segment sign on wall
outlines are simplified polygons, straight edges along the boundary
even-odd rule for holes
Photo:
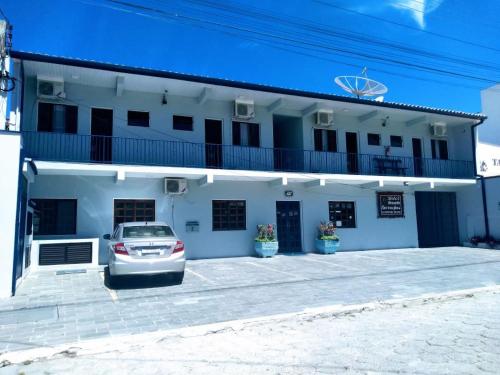
[[[399,192],[377,192],[377,198],[378,218],[400,218],[404,217],[404,206],[403,193]]]
[[[483,143],[478,142],[476,150],[477,173],[485,177],[500,176],[500,146]]]

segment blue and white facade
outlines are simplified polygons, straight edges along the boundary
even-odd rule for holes
[[[245,83],[17,52],[12,52],[15,72],[22,84],[13,96],[12,110],[18,112],[11,130],[20,138],[22,163],[25,205],[17,213],[26,222],[16,239],[15,261],[23,265],[14,279],[20,280],[31,270],[65,262],[61,257],[69,258],[73,268],[76,261],[95,266],[106,263],[104,234],[110,233],[117,222],[137,217],[169,222],[185,243],[189,259],[253,255],[257,224],[276,223],[281,251],[313,251],[317,228],[321,220],[335,220],[341,240],[340,251],[460,244],[475,233],[475,202],[467,198],[477,188],[474,150],[476,127],[485,119],[483,115],[270,87]],[[59,243],[78,243],[91,242],[89,257],[79,258],[77,246],[63,250],[48,245]],[[166,178],[186,181],[187,191],[179,195],[166,194]],[[454,225],[433,229],[431,215],[444,209]],[[235,102],[252,103],[254,115],[245,118],[235,114]],[[40,82],[51,82],[60,91],[47,95],[41,93]],[[384,199],[397,200],[395,211],[380,206],[388,203]],[[325,113],[331,124],[318,124],[318,113]],[[426,210],[437,201],[448,201],[447,206]],[[445,128],[445,133],[433,132],[434,127]]]

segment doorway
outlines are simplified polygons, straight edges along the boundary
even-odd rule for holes
[[[276,210],[277,234],[279,245],[279,251],[284,253],[295,252],[301,252],[302,250],[301,228],[300,207],[300,201],[276,201]]]
[[[358,138],[357,133],[351,132],[346,132],[346,141],[347,163],[347,171],[351,174],[355,174],[359,173],[358,147]]]
[[[422,143],[421,139],[417,138],[412,138],[413,161],[414,175],[415,177],[423,176],[423,159],[422,161],[423,154],[422,147]]]
[[[459,237],[457,213],[456,202],[456,194],[453,192],[415,192],[416,211],[419,245],[421,247],[430,247],[455,246],[459,245]]]
[[[101,162],[108,163],[112,161],[112,146],[113,124],[113,110],[108,109],[91,108],[91,160]]]
[[[223,139],[222,120],[205,119],[205,153],[206,167],[211,168],[222,168],[223,162],[222,151],[223,153],[222,142]]]
[[[304,172],[304,158],[303,125],[302,118],[296,117],[277,115],[273,115],[273,140],[274,150],[273,154],[274,160],[274,169],[278,171],[283,171]]]

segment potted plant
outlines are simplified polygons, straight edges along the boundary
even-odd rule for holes
[[[274,256],[277,252],[279,248],[275,233],[275,228],[273,224],[258,224],[257,227],[257,236],[255,239],[255,250],[258,255],[262,257],[270,257]]]
[[[315,242],[316,249],[319,253],[326,254],[334,254],[340,245],[340,241],[339,237],[335,233],[336,229],[334,223],[330,221],[326,222],[322,221],[318,227],[318,236]]]

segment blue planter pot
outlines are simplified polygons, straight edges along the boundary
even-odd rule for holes
[[[316,239],[315,242],[316,249],[319,253],[324,254],[334,254],[339,247],[341,241],[337,240],[324,240]]]
[[[269,242],[263,242],[255,241],[255,250],[257,254],[261,257],[273,257],[278,252],[279,246],[278,242],[277,241]]]

